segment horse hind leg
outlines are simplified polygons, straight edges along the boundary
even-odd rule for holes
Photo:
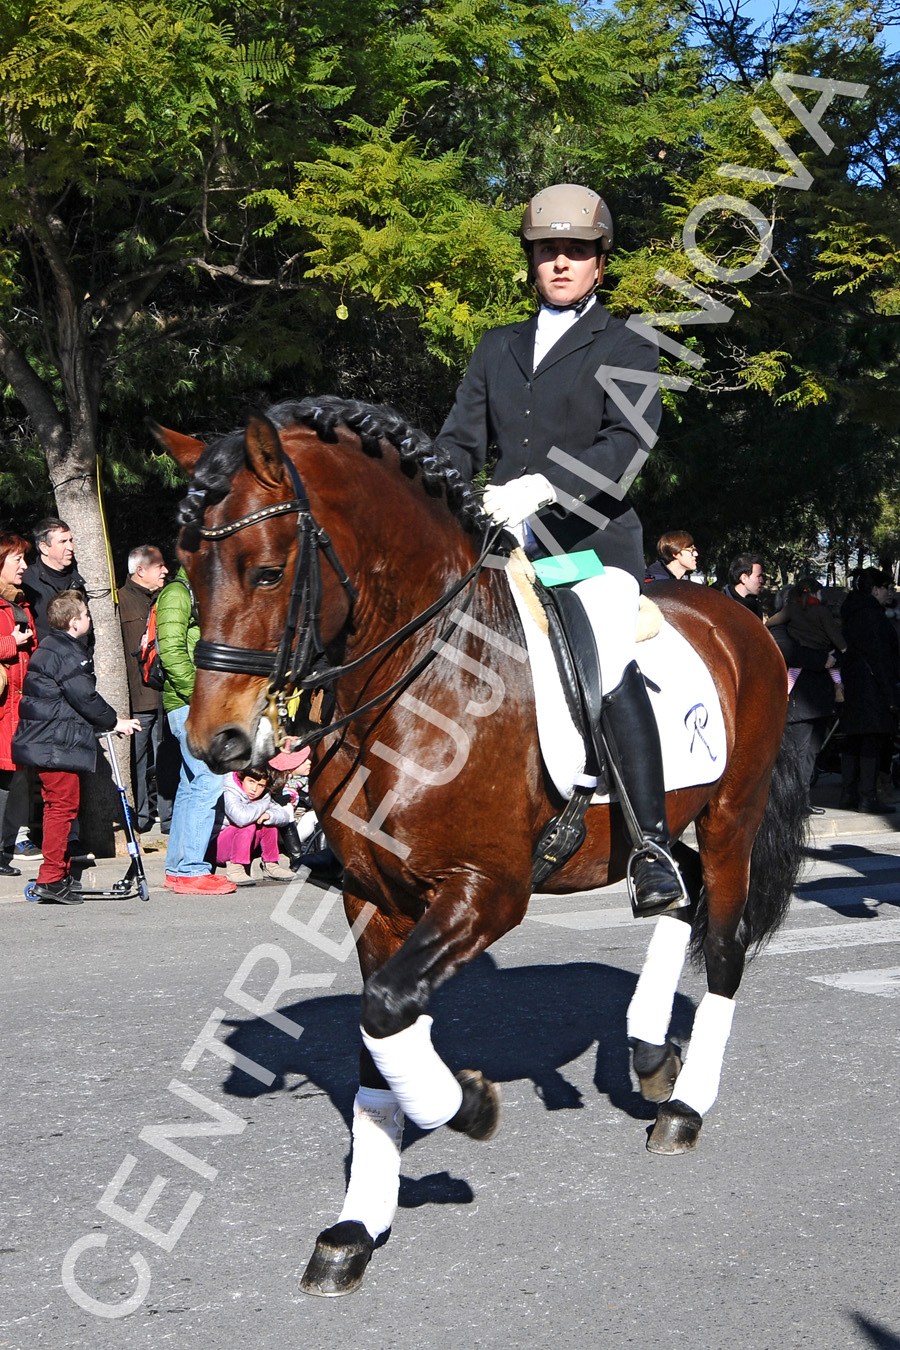
[[[733,999],[707,992],[698,1006],[694,1019],[688,1053],[673,1086],[671,1099],[662,1105],[647,1143],[648,1151],[661,1154],[676,1154],[690,1151],[696,1147],[703,1119],[716,1100],[726,1048],[732,1025],[735,1005]]]
[[[725,915],[715,913],[718,890],[713,873],[709,890],[711,896],[709,922],[703,945],[708,989],[696,1010],[687,1056],[674,1084],[670,1100],[662,1105],[647,1143],[648,1151],[676,1155],[696,1148],[704,1116],[711,1108],[717,1097],[725,1053],[732,1026],[735,1007],[734,999],[744,970],[745,944],[740,907],[729,906]],[[728,893],[746,893],[746,879],[731,872]]]

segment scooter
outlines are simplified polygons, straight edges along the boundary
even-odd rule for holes
[[[98,890],[82,887],[80,882],[72,882],[73,889],[77,888],[85,898],[98,899],[127,899],[139,894],[141,901],[150,901],[150,888],[143,862],[138,839],[134,829],[126,788],[121,776],[112,741],[112,732],[104,733],[108,757],[121,803],[127,841],[127,850],[131,860],[128,870],[123,878],[116,882],[108,889]],[[25,886],[25,894],[28,900],[39,901],[40,897],[33,892],[37,882],[31,881]]]

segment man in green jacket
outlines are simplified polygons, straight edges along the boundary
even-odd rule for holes
[[[192,593],[185,569],[180,567],[174,579],[162,590],[156,603],[158,647],[164,672],[163,707],[171,730],[181,748],[182,762],[179,784],[174,803],[167,851],[165,885],[177,893],[198,894],[225,894],[236,890],[234,882],[212,874],[206,855],[214,824],[216,805],[223,790],[223,780],[192,754],[187,743],[186,726],[196,673],[193,652],[200,635]]]

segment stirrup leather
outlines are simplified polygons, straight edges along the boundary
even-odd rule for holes
[[[593,795],[593,789],[575,785],[572,795],[561,812],[548,823],[534,848],[532,856],[532,890],[536,890],[541,882],[572,856],[583,843],[586,833],[584,817]]]

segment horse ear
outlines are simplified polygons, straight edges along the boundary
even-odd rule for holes
[[[252,417],[248,424],[245,433],[245,456],[248,468],[264,486],[277,487],[283,482],[285,470],[284,454],[276,428],[265,417]]]
[[[192,476],[198,459],[205,448],[204,443],[196,439],[168,429],[148,420],[148,429],[160,445],[178,464],[188,476]]]

